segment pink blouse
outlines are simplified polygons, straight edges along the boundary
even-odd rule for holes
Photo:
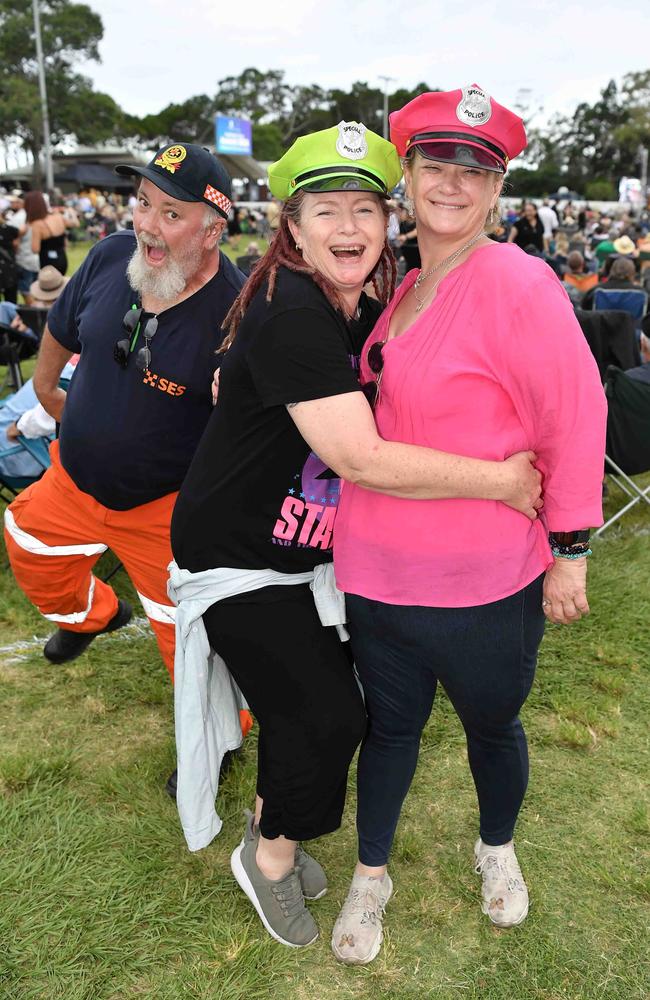
[[[546,263],[528,255],[513,244],[482,246],[440,282],[436,298],[406,332],[383,346],[384,369],[375,417],[381,437],[482,459],[501,460],[520,450],[535,450],[544,480],[544,516],[534,522],[498,501],[464,499],[415,500],[392,497],[346,483],[341,496],[335,530],[334,559],[338,586],[345,591],[393,604],[455,607],[485,604],[514,594],[542,573],[552,562],[547,536],[548,530],[565,531],[601,525],[606,403],[598,371],[563,287]],[[386,340],[392,311],[414,282],[418,271],[410,271],[377,324],[362,353],[361,382],[373,380],[366,352],[373,342]]]

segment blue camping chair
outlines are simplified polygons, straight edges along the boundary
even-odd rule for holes
[[[593,303],[594,310],[621,310],[630,314],[634,319],[636,329],[640,328],[641,320],[647,311],[648,303],[648,295],[643,289],[609,289],[605,286],[595,288]]]
[[[35,470],[29,475],[14,475],[0,470],[0,495],[8,502],[16,496],[18,492],[38,480],[50,466],[49,447],[56,435],[47,435],[37,438],[27,438],[20,434],[14,443],[4,446],[0,444],[0,462],[5,459],[27,453],[34,460]],[[67,391],[71,379],[63,376],[59,381],[59,387]],[[4,398],[0,403],[0,409],[9,400]],[[7,491],[11,497],[6,497]]]
[[[0,449],[0,460],[27,452],[35,461],[41,470],[39,474],[31,476],[13,476],[0,472],[0,492],[5,500],[13,499],[19,491],[37,480],[50,465],[49,446],[53,438],[46,437],[31,439],[26,438],[20,434],[13,445]],[[7,491],[11,494],[10,498],[6,497],[3,491]]]

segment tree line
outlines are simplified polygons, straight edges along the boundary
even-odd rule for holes
[[[214,116],[218,113],[249,118],[252,122],[254,156],[260,160],[275,160],[301,134],[328,127],[342,119],[360,121],[381,134],[384,96],[381,89],[358,80],[348,90],[326,89],[316,84],[293,86],[286,82],[283,70],[262,71],[251,67],[218,81],[213,94],[200,94],[162,108],[158,113],[137,117],[125,112],[109,95],[95,91],[90,80],[77,71],[82,60],[99,60],[98,46],[103,34],[102,18],[87,5],[69,0],[41,0],[41,22],[53,147],[72,141],[85,145],[114,141],[152,149],[178,138],[208,145],[214,139]],[[610,80],[595,103],[580,102],[572,115],[557,115],[544,127],[529,126],[529,146],[522,164],[509,172],[510,191],[516,195],[544,195],[564,185],[591,199],[616,198],[619,177],[639,174],[639,146],[650,147],[650,71],[627,73],[620,85]],[[0,0],[0,141],[21,143],[37,165],[43,140],[32,14],[32,0]],[[422,81],[414,89],[398,89],[388,95],[389,112],[397,109],[422,92],[441,89]]]

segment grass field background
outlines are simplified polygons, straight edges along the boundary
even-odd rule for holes
[[[256,736],[248,737],[242,758],[224,782],[219,805],[225,828],[209,848],[194,855],[186,850],[174,805],[162,787],[174,765],[171,690],[147,625],[141,619],[115,635],[100,637],[78,661],[55,668],[40,652],[50,629],[14,586],[4,550],[0,558],[0,1000],[352,1000],[359,997],[390,1000],[645,1000],[649,996],[650,804],[648,799],[650,688],[650,515],[642,510],[596,544],[590,567],[591,617],[572,627],[548,626],[533,692],[523,712],[531,750],[531,784],[517,832],[518,853],[531,892],[531,912],[522,927],[500,932],[479,912],[479,880],[471,868],[477,814],[461,728],[445,696],[439,698],[424,736],[419,766],[400,826],[391,868],[396,891],[387,911],[385,948],[371,967],[354,969],[338,965],[329,951],[329,933],[347,888],[354,859],[354,774],[342,829],[310,847],[328,871],[330,891],[311,907],[322,937],[308,950],[290,950],[271,941],[229,872],[229,855],[243,832],[242,810],[254,795]],[[120,596],[136,600],[123,571],[113,581]],[[103,576],[112,564],[108,554],[97,567]]]

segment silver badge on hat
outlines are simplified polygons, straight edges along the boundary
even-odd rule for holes
[[[462,98],[457,107],[456,112],[458,120],[462,123],[473,127],[484,125],[490,120],[492,113],[491,97],[476,85],[472,85],[462,88]]]
[[[364,158],[368,152],[368,144],[365,136],[366,130],[366,126],[361,123],[341,121],[338,125],[338,137],[336,143],[336,149],[340,156],[353,160],[358,160]]]

